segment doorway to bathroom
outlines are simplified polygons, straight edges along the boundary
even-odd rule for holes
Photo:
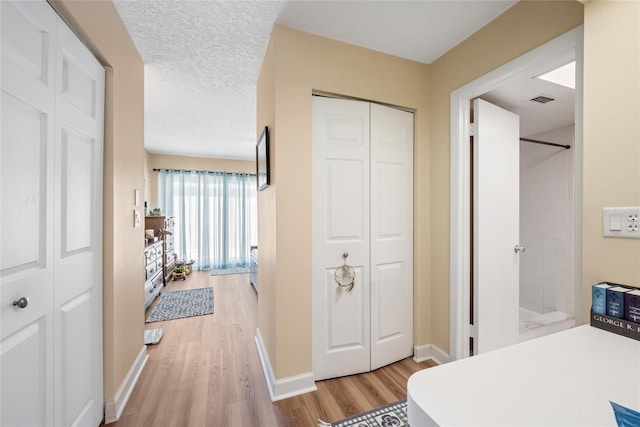
[[[581,265],[581,210],[573,207],[581,205],[581,183],[582,27],[578,27],[453,92],[451,96],[451,344],[451,359],[458,359],[572,327],[582,319],[575,307],[581,307],[579,288]],[[574,65],[575,89],[544,80],[546,72]],[[503,119],[514,116],[513,131],[504,137],[514,142],[486,152],[495,139],[487,130],[493,127],[503,133]],[[497,116],[476,111],[478,101],[497,111]],[[517,145],[507,159],[503,149]],[[506,174],[501,178],[496,178],[501,171]]]

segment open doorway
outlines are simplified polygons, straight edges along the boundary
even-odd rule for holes
[[[519,180],[517,191],[519,228],[519,252],[518,341],[523,341],[574,326],[574,285],[573,274],[574,206],[573,202],[575,127],[575,51],[569,50],[563,54],[543,62],[532,70],[517,75],[479,97],[519,117],[519,158],[515,167]],[[554,72],[559,78],[564,70],[571,79],[566,81],[548,81]]]
[[[528,53],[452,93],[451,211],[452,215],[451,256],[451,359],[457,359],[477,353],[479,330],[483,327],[478,318],[479,307],[474,303],[482,289],[475,286],[477,264],[480,258],[474,256],[473,227],[474,188],[472,181],[473,153],[468,142],[472,132],[469,125],[473,119],[469,101],[475,98],[481,98],[520,116],[520,136],[532,140],[557,143],[570,149],[522,141],[519,163],[520,175],[519,237],[513,243],[514,247],[523,246],[526,250],[520,253],[518,278],[514,284],[520,289],[515,298],[500,303],[510,304],[510,311],[514,312],[513,303],[519,308],[509,327],[516,330],[512,343],[564,329],[582,321],[574,309],[581,306],[579,290],[581,257],[580,210],[573,207],[581,203],[581,113],[582,26]],[[538,76],[576,60],[576,90],[541,81]],[[530,100],[541,95],[554,100],[544,104]]]

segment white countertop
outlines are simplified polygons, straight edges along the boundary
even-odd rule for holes
[[[609,400],[635,410],[640,410],[640,342],[586,325],[469,358],[420,371],[411,376],[408,383],[408,400],[409,422],[412,427],[433,426],[515,426],[519,425],[540,426],[617,426]]]

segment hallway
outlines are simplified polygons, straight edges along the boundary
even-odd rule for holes
[[[146,329],[164,327],[164,335],[159,344],[148,346],[148,360],[119,421],[112,426],[226,426],[316,426],[318,418],[332,422],[406,397],[406,381],[413,372],[432,366],[433,362],[416,363],[410,358],[370,373],[318,382],[318,391],[271,403],[255,343],[255,333],[257,325],[257,295],[249,283],[248,274],[220,276],[211,276],[209,271],[192,272],[185,281],[171,281],[166,291],[197,288],[210,286],[214,287],[214,314],[147,324]]]

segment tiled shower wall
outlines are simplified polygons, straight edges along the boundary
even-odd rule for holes
[[[574,125],[527,137],[572,146],[570,150],[520,141],[520,244],[527,248],[520,258],[520,306],[539,313],[545,313],[558,310],[573,316],[574,312],[573,291],[573,215]]]

